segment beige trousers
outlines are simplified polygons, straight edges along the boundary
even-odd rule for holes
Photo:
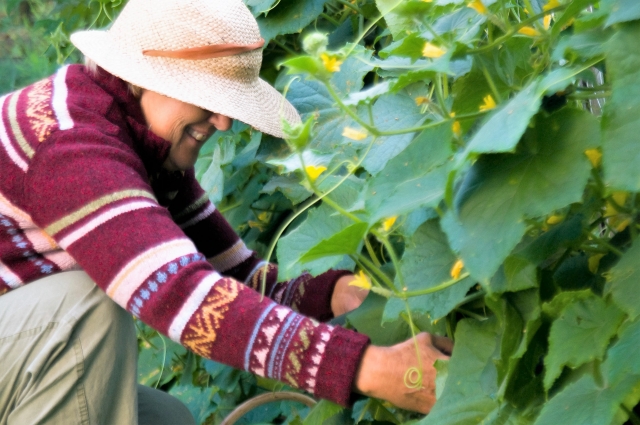
[[[71,271],[47,277],[0,296],[0,425],[76,424],[135,425],[194,425],[195,421],[185,405],[165,392],[137,385],[137,346],[134,324],[130,315],[106,296],[83,271]]]

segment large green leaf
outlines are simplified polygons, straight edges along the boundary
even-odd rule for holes
[[[640,294],[638,290],[638,282],[640,278],[640,243],[634,243],[630,249],[626,252],[620,260],[607,274],[607,283],[605,287],[605,294],[612,296],[613,301],[633,319],[637,318],[640,314]]]
[[[617,330],[623,319],[623,313],[614,305],[609,305],[601,298],[595,295],[585,299],[580,298],[565,307],[557,320],[552,323],[549,340],[550,344],[548,354],[545,358],[545,371],[544,384],[546,389],[550,388],[565,366],[576,368],[585,363],[598,359],[602,359],[611,338],[616,334]]]
[[[640,37],[640,21],[621,25],[619,31],[613,36],[608,45],[606,61],[608,77],[612,85],[612,96],[606,101],[602,123],[603,133],[603,165],[606,182],[614,189],[634,191],[640,191],[640,151],[637,147],[638,136],[640,132],[640,117],[637,112],[640,108],[640,53],[634,47]]]
[[[423,425],[465,425],[482,423],[499,405],[492,395],[486,393],[482,381],[486,369],[495,369],[490,360],[495,348],[496,339],[500,333],[497,320],[493,319],[482,322],[471,320],[464,320],[459,323],[456,330],[455,339],[456,343],[448,367],[448,376],[441,396],[429,414],[418,424]]]
[[[264,39],[267,42],[281,34],[285,34],[298,33],[311,22],[317,18],[323,11],[326,0],[281,0],[276,7],[269,12],[267,16],[262,16],[257,19],[261,34]]]
[[[537,217],[580,200],[591,168],[584,154],[585,149],[598,145],[598,124],[596,119],[588,113],[570,109],[565,109],[547,117],[539,115],[534,123],[534,128],[529,129],[515,154],[485,155],[476,162],[468,174],[456,197],[456,214],[450,210],[445,216],[442,223],[451,245],[460,255],[471,274],[486,285],[500,265],[522,237],[526,229],[524,218]]]
[[[432,220],[419,227],[412,239],[407,242],[400,269],[403,276],[407,289],[411,291],[426,289],[436,286],[451,279],[450,271],[457,259],[449,247],[445,235],[440,229],[438,221]],[[433,320],[439,319],[447,314],[463,300],[468,291],[475,283],[472,279],[468,278],[444,290],[425,295],[409,298],[408,302],[412,312],[426,314]],[[385,309],[384,320],[392,320],[398,317],[400,313],[404,311],[404,304],[399,300],[391,299]]]
[[[491,116],[488,120],[474,136],[466,147],[467,154],[474,153],[507,152],[513,151],[528,125],[530,120],[538,111],[541,101],[541,97],[538,88],[540,82],[536,80],[521,91],[512,99]]]
[[[301,263],[305,263],[329,256],[357,254],[358,248],[360,247],[368,227],[367,223],[362,222],[353,224],[336,233],[328,238],[321,241],[307,252],[300,258]]]
[[[450,141],[452,136],[450,126],[440,125],[423,131],[420,135],[416,137],[406,149],[386,163],[385,167],[370,181],[365,196],[365,204],[370,216],[370,222],[374,223],[383,218],[406,213],[419,207],[436,206],[441,200],[444,194],[447,172],[446,167],[440,167],[451,155]]]
[[[284,280],[293,278],[298,276],[306,270],[315,275],[323,272],[336,265],[343,259],[344,255],[337,255],[321,258],[302,265],[301,257],[323,240],[353,224],[352,220],[343,216],[334,214],[333,210],[326,205],[322,205],[316,209],[310,211],[307,218],[302,224],[278,241],[277,254],[279,265],[279,279]]]
[[[471,154],[486,153],[513,152],[528,126],[531,119],[539,110],[543,95],[549,92],[553,93],[567,87],[583,69],[579,68],[559,68],[531,82],[516,95],[493,113],[474,136],[466,147],[461,159],[465,158]]]
[[[607,20],[606,25],[607,26],[622,22],[626,22],[640,19],[640,3],[635,0],[615,0],[613,3],[613,7],[610,13],[609,19]]]
[[[417,126],[426,118],[411,96],[405,92],[394,95],[388,94],[380,97],[375,103],[372,109],[374,123],[379,130],[388,131],[401,130]],[[375,175],[380,172],[388,161],[400,153],[410,144],[414,137],[414,133],[407,133],[398,135],[379,137],[374,143],[362,165],[366,170]]]
[[[619,338],[615,345],[608,350],[607,354],[607,358],[603,365],[603,371],[607,378],[610,385],[616,385],[627,377],[634,375],[640,378],[640,359],[634,355],[630,355],[630,353],[635,353],[640,345],[640,320],[624,323],[619,334]]]
[[[583,425],[596,425],[611,424],[614,418],[621,410],[620,406],[637,384],[637,378],[629,377],[616,385],[602,387],[596,384],[593,377],[589,375],[585,375],[576,382],[571,384],[545,404],[539,416],[534,425],[556,425],[560,424]],[[614,423],[622,423],[624,419]]]

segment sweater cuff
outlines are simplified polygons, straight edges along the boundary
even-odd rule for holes
[[[292,301],[291,305],[293,309],[306,316],[311,317],[323,322],[332,319],[334,316],[331,307],[331,301],[336,284],[339,278],[346,275],[352,274],[352,272],[347,270],[331,270],[309,279],[299,279],[301,287],[295,293],[299,296]]]
[[[353,391],[356,375],[364,352],[370,341],[368,336],[337,326],[334,330],[328,344],[318,371],[314,395],[320,398],[327,399],[346,407],[351,406],[355,401],[356,395]]]

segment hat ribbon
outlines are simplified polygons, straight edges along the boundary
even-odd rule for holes
[[[242,45],[230,43],[224,44],[210,45],[199,47],[188,48],[176,50],[143,50],[142,54],[147,56],[173,58],[176,59],[200,60],[230,56],[251,51],[261,48],[264,44],[264,39],[260,39],[257,43]]]

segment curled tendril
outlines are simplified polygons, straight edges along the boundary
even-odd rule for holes
[[[412,367],[407,369],[404,376],[404,383],[407,388],[412,389],[418,389],[422,387],[422,383],[423,377],[422,372],[416,367]]]

